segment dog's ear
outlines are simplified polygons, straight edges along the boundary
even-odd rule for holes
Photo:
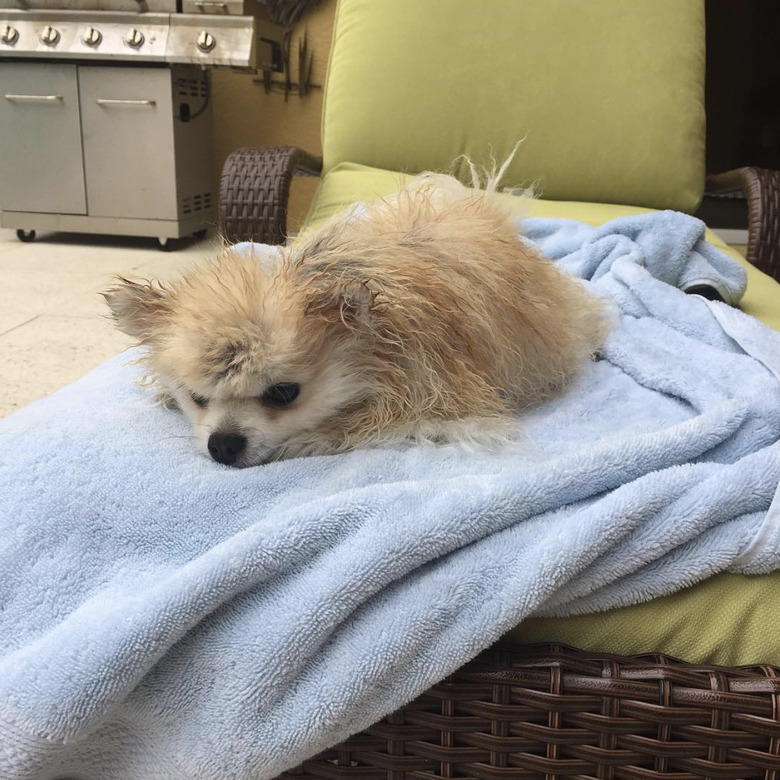
[[[148,341],[160,327],[169,314],[173,297],[172,291],[160,284],[150,281],[139,283],[116,276],[117,284],[102,293],[111,311],[117,327],[123,332],[142,341]]]
[[[369,287],[367,282],[345,282],[323,289],[316,289],[306,307],[307,314],[315,314],[332,321],[341,320],[345,325],[369,324],[371,320],[371,314],[376,295]]]

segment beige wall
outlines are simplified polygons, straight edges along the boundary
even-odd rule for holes
[[[226,157],[237,148],[248,146],[295,145],[317,155],[321,155],[320,128],[323,93],[322,88],[313,89],[306,98],[299,98],[296,93],[291,94],[286,102],[283,94],[274,92],[266,95],[260,76],[238,72],[221,70],[213,72],[214,144],[214,176],[217,183]],[[325,80],[336,0],[323,1],[304,16],[295,32],[292,44],[292,77],[294,81],[298,78],[296,70],[298,40],[305,30],[308,36],[308,47],[313,53],[313,83],[322,86]],[[298,179],[293,183],[289,214],[289,230],[295,231],[305,215],[317,185],[317,179]]]

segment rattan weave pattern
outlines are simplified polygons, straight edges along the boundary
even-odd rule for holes
[[[724,173],[708,176],[706,189],[708,194],[723,195],[744,193],[748,201],[748,237],[747,260],[767,274],[780,281],[780,172],[754,167],[744,167]]]
[[[469,778],[473,780],[522,780],[526,778],[616,778],[638,780],[698,780],[702,778],[760,778],[780,780],[780,670],[772,667],[727,668],[691,665],[662,655],[627,657],[583,652],[559,645],[519,647],[495,646],[411,703],[356,736],[281,776],[279,780],[313,776],[333,780],[430,780],[434,778]]]
[[[220,231],[228,242],[252,241],[269,244],[282,244],[286,239],[287,211],[291,182],[294,175],[317,176],[321,168],[321,160],[293,146],[240,149],[230,154],[223,168],[220,186]]]

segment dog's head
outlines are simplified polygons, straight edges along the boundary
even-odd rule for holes
[[[199,447],[220,463],[244,467],[295,455],[324,453],[334,449],[327,431],[337,427],[339,411],[360,402],[368,390],[361,356],[368,348],[368,330],[365,326],[374,298],[365,285],[305,277],[291,259],[273,248],[244,249],[240,247],[226,250],[210,266],[194,271],[171,285],[152,282],[139,283],[120,278],[104,295],[120,330],[137,339],[146,349],[146,362],[163,395],[173,398],[192,424]]]

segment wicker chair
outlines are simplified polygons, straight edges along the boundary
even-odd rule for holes
[[[436,778],[469,778],[473,780],[519,780],[523,778],[618,778],[684,780],[699,778],[780,778],[780,670],[770,666],[731,668],[691,664],[658,654],[629,657],[582,651],[556,644],[517,647],[499,643],[401,709],[362,732],[281,776],[285,778],[315,777],[339,780],[424,780]],[[221,183],[221,228],[228,240],[282,244],[287,236],[287,204],[293,175],[318,176],[323,162],[294,147],[238,150],[226,160]],[[709,193],[747,195],[749,209],[748,261],[780,281],[780,173],[745,167],[707,179]]]
[[[732,668],[694,665],[659,654],[628,657],[582,651],[560,645],[515,647],[506,645],[491,648],[457,673],[370,728],[281,777],[324,777],[330,780],[420,780],[446,777],[480,780],[519,780],[523,778],[620,778],[684,780],[703,778],[751,778],[780,779],[780,669],[769,666]],[[222,230],[233,240],[251,240],[272,244],[283,243],[287,233],[287,204],[293,175],[317,175],[321,161],[294,147],[238,150],[227,159],[221,181]],[[780,281],[780,173],[753,168],[745,168],[708,178],[708,192],[749,194],[749,261]]]

